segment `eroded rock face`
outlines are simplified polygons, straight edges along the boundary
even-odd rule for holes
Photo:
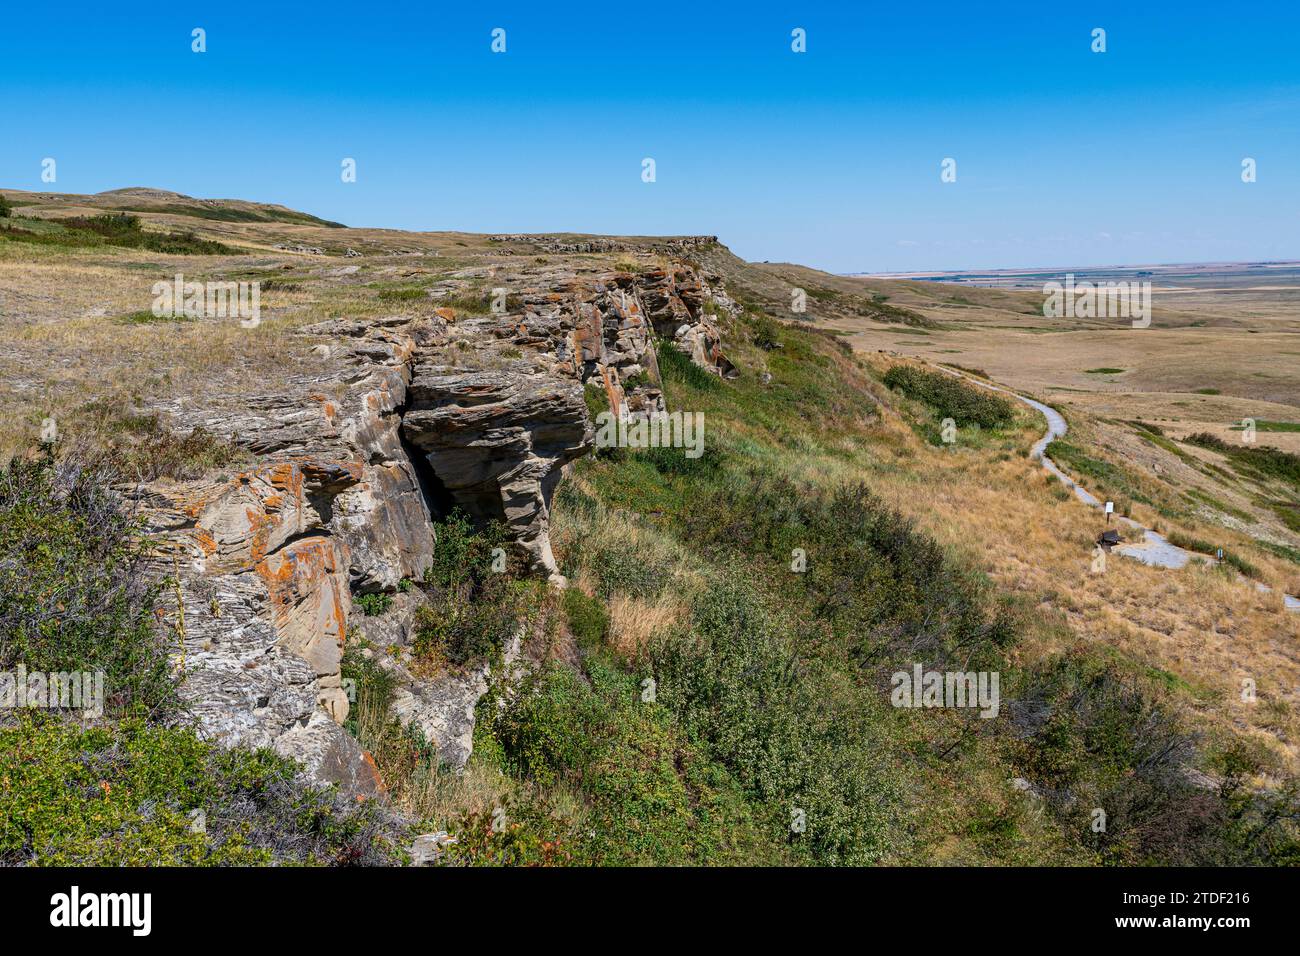
[[[615,414],[657,413],[665,409],[655,346],[656,336],[667,338],[702,367],[721,375],[731,368],[720,352],[720,331],[703,306],[713,295],[689,267],[676,267],[578,277],[556,275],[548,283],[525,285],[515,276],[458,275],[447,290],[461,291],[460,283],[471,280],[495,282],[513,293],[515,304],[502,314],[458,320],[452,309],[437,310],[448,321],[447,336],[473,342],[476,353],[453,365],[418,354],[402,424],[403,436],[424,455],[443,490],[460,506],[480,519],[504,519],[532,567],[560,583],[548,536],[550,499],[565,464],[591,450],[594,438],[581,386],[597,384]],[[483,368],[484,354],[497,357],[496,367]],[[510,347],[523,358],[504,359]]]
[[[322,759],[328,749],[332,762],[364,762],[359,746],[337,723],[347,717],[348,701],[340,681],[340,663],[351,603],[348,575],[350,556],[346,543],[328,533],[324,517],[338,492],[360,480],[357,464],[301,459],[256,468],[221,483],[153,490],[145,502],[158,540],[157,562],[177,579],[162,616],[174,633],[182,694],[203,733],[226,744],[273,748],[301,759],[318,778],[373,792],[378,778],[358,768],[338,778]],[[319,713],[327,716],[328,728],[318,721],[310,736],[302,733]],[[299,752],[296,743],[306,743],[311,738],[313,753]]]
[[[739,310],[726,296],[715,296],[693,271],[683,266],[670,269],[655,269],[641,275],[640,284],[648,315],[657,335],[673,343],[699,366],[720,375],[729,375],[734,369],[721,350],[722,336],[716,322],[705,313],[705,301],[712,301],[725,310],[735,312]]]
[[[594,437],[579,384],[536,372],[526,362],[498,371],[474,371],[437,365],[419,368],[411,387],[411,401],[403,420],[403,432],[428,461],[445,490],[471,514],[503,519],[532,565],[556,579],[559,575],[548,537],[550,500],[564,465],[590,450]]]
[[[366,797],[381,788],[372,762],[341,725],[350,708],[339,670],[355,594],[395,590],[402,578],[420,578],[432,560],[435,513],[456,504],[478,518],[504,520],[532,568],[562,585],[549,540],[549,506],[565,465],[591,450],[594,436],[583,388],[595,383],[617,413],[659,412],[664,406],[654,341],[662,336],[710,372],[726,373],[718,330],[704,303],[732,311],[735,306],[687,267],[579,276],[560,272],[543,276],[458,275],[429,295],[456,293],[466,281],[497,281],[513,292],[500,314],[465,318],[443,306],[431,316],[328,321],[300,331],[329,341],[311,346],[320,374],[291,377],[234,408],[165,407],[182,429],[199,426],[248,450],[260,460],[238,474],[188,483],[156,482],[140,494],[158,545],[158,571],[179,579],[162,622],[174,630],[184,698],[203,733],[231,745],[267,746],[301,761],[312,776]],[[470,756],[475,705],[488,686],[486,664],[424,680],[413,676],[399,657],[380,659],[399,678],[394,713],[437,745],[440,759],[459,768]],[[410,642],[410,602],[398,594],[400,614],[360,620],[373,644],[403,648]]]
[[[364,752],[340,725],[350,709],[339,671],[354,593],[392,588],[404,577],[420,576],[429,563],[434,541],[430,514],[413,465],[401,443],[400,423],[417,337],[392,331],[395,322],[339,324],[331,330],[343,339],[331,352],[330,372],[317,379],[285,382],[276,393],[252,397],[241,410],[175,417],[192,427],[200,425],[265,457],[261,464],[226,479],[180,484],[159,482],[145,490],[144,507],[159,543],[159,572],[177,575],[181,616],[173,594],[167,622],[176,634],[178,666],[183,668],[182,694],[202,733],[228,744],[271,747],[301,761],[312,776],[363,796],[377,793],[378,779]]]

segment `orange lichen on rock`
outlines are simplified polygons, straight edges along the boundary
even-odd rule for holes
[[[611,411],[617,416],[623,404],[623,391],[608,367],[601,368],[601,375]]]
[[[255,570],[267,587],[274,625],[280,644],[309,662],[319,677],[337,678],[350,606],[350,598],[346,577],[348,558],[346,546],[333,537],[317,536],[292,542],[258,563]]]
[[[196,528],[191,531],[192,539],[205,556],[210,556],[216,552],[218,547],[215,539],[211,533],[206,529],[202,528]]]

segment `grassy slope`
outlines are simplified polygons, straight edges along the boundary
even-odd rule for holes
[[[485,707],[467,800],[478,810],[458,821],[467,837],[460,856],[474,862],[731,863],[1013,863],[1200,862],[1287,857],[1295,832],[1279,831],[1247,848],[1242,783],[1260,769],[1255,754],[1231,741],[1198,754],[1187,713],[1194,698],[1176,679],[1116,650],[1078,642],[1062,619],[996,592],[959,546],[942,547],[859,483],[874,472],[886,484],[908,468],[880,460],[918,456],[934,411],[884,391],[871,372],[829,337],[789,326],[778,329],[779,350],[760,349],[746,340],[770,338],[770,325],[740,322],[727,332],[743,373],[735,383],[706,377],[665,350],[661,358],[673,407],[706,414],[709,453],[692,463],[675,451],[615,452],[582,462],[556,498],[554,535],[557,553],[576,587],[548,638],[551,663],[499,718]],[[901,710],[888,706],[889,673],[918,661],[929,667],[1000,671],[1004,704],[1001,719],[984,721],[966,712]],[[971,452],[1020,468],[1034,425],[1019,417],[1004,430],[962,431]],[[499,802],[511,807],[508,832],[493,835],[486,808]],[[1222,785],[1205,789],[1190,782],[1191,765],[1213,771]],[[457,825],[457,798],[442,805],[440,821]],[[807,571],[790,570],[795,548],[806,553]],[[1096,807],[1109,815],[1106,833],[1093,830]],[[1011,784],[1027,777],[1034,796]]]

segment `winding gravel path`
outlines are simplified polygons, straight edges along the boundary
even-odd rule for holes
[[[1057,410],[1043,403],[1019,394],[1009,389],[939,365],[934,365],[940,370],[987,389],[1005,394],[1033,408],[1045,417],[1048,427],[1046,433],[1032,448],[1030,457],[1040,461],[1045,470],[1054,475],[1084,503],[1090,507],[1102,509],[1102,501],[1082,487],[1045,454],[1046,448],[1052,441],[1065,435],[1069,429],[1065,420]],[[1213,564],[1219,563],[1215,558],[1189,551],[1171,543],[1162,535],[1129,518],[1116,515],[1118,521],[1143,533],[1144,543],[1118,545],[1112,550],[1125,556],[1153,566],[1175,569],[1183,568],[1193,559]],[[1283,594],[1284,605],[1288,610],[1300,612],[1300,598],[1287,594]],[[1259,591],[1269,593],[1273,589],[1259,582],[1252,582]]]

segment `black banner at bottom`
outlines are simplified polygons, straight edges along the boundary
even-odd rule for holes
[[[843,932],[845,916],[863,930],[969,929],[973,932],[1051,930],[1057,939],[1199,935],[1223,944],[1258,930],[1278,932],[1293,926],[1300,875],[1295,870],[871,869],[847,870],[490,870],[434,868],[430,869],[302,869],[146,870],[68,869],[0,870],[0,910],[6,926],[19,940],[30,934],[77,935],[82,943],[95,936],[126,943],[248,937],[258,943],[374,943],[376,935],[411,931],[419,925],[485,929],[495,943],[517,931],[523,940],[576,919],[587,928],[633,924],[653,937],[655,921],[670,921],[675,935],[684,924],[743,932],[748,919],[759,934],[796,919],[811,936]]]

